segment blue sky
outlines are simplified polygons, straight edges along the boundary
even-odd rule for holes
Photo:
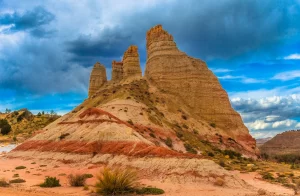
[[[206,61],[209,67],[218,77],[222,85],[229,95],[233,107],[241,114],[246,125],[254,137],[268,137],[283,131],[293,129],[300,129],[300,1],[278,0],[224,0],[220,1],[214,0],[168,0],[164,1],[156,0],[113,0],[109,1],[91,0],[74,1],[68,0],[57,1],[51,0],[40,1],[36,0],[0,0],[0,108],[2,112],[7,108],[14,110],[26,107],[34,112],[53,110],[61,114],[68,112],[87,97],[89,75],[94,62],[99,61],[107,67],[108,76],[110,76],[111,60],[120,60],[123,53],[130,44],[138,45],[142,68],[144,69],[146,57],[145,48],[145,35],[147,30],[156,24],[160,24],[173,35],[179,48],[188,54]]]

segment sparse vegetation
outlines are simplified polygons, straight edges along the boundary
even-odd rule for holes
[[[76,174],[76,175],[71,174],[71,175],[68,176],[68,181],[71,186],[77,187],[84,186],[85,184],[85,182],[87,178],[86,179],[85,175]]]
[[[11,126],[6,119],[0,119],[0,131],[2,135],[7,135],[11,130]]]
[[[59,182],[59,181],[60,180],[55,177],[46,177],[43,183],[39,185],[41,186],[39,187],[49,187],[49,188],[53,187],[57,187],[61,186]]]
[[[173,147],[173,143],[171,138],[167,137],[166,141],[165,139],[165,143],[168,147],[172,148]]]
[[[24,166],[17,166],[15,169],[17,170],[26,169],[26,167]]]
[[[8,187],[9,185],[9,183],[3,178],[1,179],[0,180],[0,187]]]
[[[128,169],[124,169],[116,168],[117,169],[104,168],[101,172],[99,176],[97,178],[96,188],[96,192],[99,193],[106,195],[112,195],[123,194],[132,193],[134,192],[137,181],[137,177],[136,173],[132,170]]]
[[[210,126],[214,128],[216,127],[216,124],[214,123],[210,123]]]
[[[135,190],[137,191],[135,192],[140,195],[149,195],[147,194],[152,195],[158,195],[166,193],[164,191],[164,190],[158,188],[150,187],[144,187],[140,189]]]
[[[192,154],[197,154],[197,152],[190,144],[186,143],[185,142],[184,146],[187,152],[194,153]]]
[[[133,125],[133,123],[131,119],[130,118],[127,122],[131,125]]]
[[[26,180],[19,178],[11,180],[8,182],[12,184],[15,183],[22,183],[26,182]]]
[[[92,178],[93,176],[93,174],[92,174],[87,173],[82,175],[86,178]]]
[[[63,133],[65,134],[61,134],[59,137],[60,140],[62,140],[66,137],[70,135],[69,133]]]
[[[149,133],[150,136],[154,138],[156,138],[156,137],[153,133]]]

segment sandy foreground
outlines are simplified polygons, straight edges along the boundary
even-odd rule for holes
[[[7,180],[12,180],[14,174],[19,174],[19,177],[27,181],[25,183],[17,184],[13,184],[8,188],[4,188],[0,187],[0,196],[47,196],[51,195],[60,196],[64,195],[71,196],[91,195],[91,190],[94,190],[94,185],[97,177],[87,179],[87,185],[89,186],[89,190],[85,190],[81,187],[78,188],[72,187],[68,184],[67,175],[72,174],[83,174],[87,173],[97,175],[103,166],[71,164],[65,164],[60,162],[38,161],[15,159],[8,159],[4,157],[0,157],[0,179],[4,178]],[[255,173],[242,174],[237,171],[233,171],[249,184],[256,188],[252,189],[234,189],[227,187],[221,187],[205,184],[182,184],[171,182],[162,182],[145,179],[141,179],[139,182],[145,186],[149,185],[163,189],[166,193],[163,195],[174,196],[197,196],[201,195],[206,196],[217,196],[222,195],[226,196],[239,195],[258,195],[256,190],[253,189],[257,188],[261,188],[271,193],[270,195],[293,195],[293,191],[284,187],[266,182],[259,179],[259,175]],[[53,188],[41,188],[37,185],[43,182],[45,176],[56,176],[60,181],[61,187]],[[25,169],[17,170],[14,168],[18,166],[25,166]]]

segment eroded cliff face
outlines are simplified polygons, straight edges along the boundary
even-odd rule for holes
[[[122,80],[123,78],[123,62],[119,62],[113,61],[112,64],[112,81],[114,82],[118,82]]]
[[[137,46],[131,45],[125,52],[123,58],[123,79],[131,79],[129,78],[137,79],[142,77],[142,75],[139,58],[138,50]]]
[[[91,73],[90,77],[89,88],[89,97],[90,97],[94,94],[107,82],[106,71],[105,67],[98,62],[94,65],[94,66]]]
[[[171,96],[180,104],[188,109],[191,113],[224,130],[232,138],[237,141],[246,149],[250,152],[256,152],[256,146],[255,141],[251,136],[248,130],[245,126],[239,114],[232,108],[227,94],[220,84],[217,78],[207,67],[206,63],[198,59],[193,58],[180,51],[173,40],[173,36],[164,30],[160,24],[150,29],[147,33],[147,59],[145,76],[150,83]]]

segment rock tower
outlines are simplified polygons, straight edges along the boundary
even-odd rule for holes
[[[123,62],[121,62],[113,61],[112,64],[112,81],[114,82],[118,82],[122,80],[123,78]]]
[[[188,56],[177,48],[172,35],[163,29],[161,25],[157,25],[149,30],[146,35],[147,45],[147,59],[145,76],[149,82],[170,95],[180,103],[188,108],[190,112],[210,123],[214,124],[218,127],[228,132],[235,139],[243,142],[245,147],[250,151],[255,147],[255,140],[249,135],[249,131],[245,126],[239,114],[232,108],[227,94],[220,84],[217,78],[208,68],[205,62]]]
[[[125,52],[123,56],[123,77],[124,79],[133,78],[138,78],[142,77],[142,74],[140,66],[139,56],[138,51],[138,47],[133,45],[131,45]]]
[[[94,65],[94,66],[91,73],[90,77],[89,90],[89,97],[90,97],[98,90],[107,82],[106,71],[105,67],[98,62]]]

